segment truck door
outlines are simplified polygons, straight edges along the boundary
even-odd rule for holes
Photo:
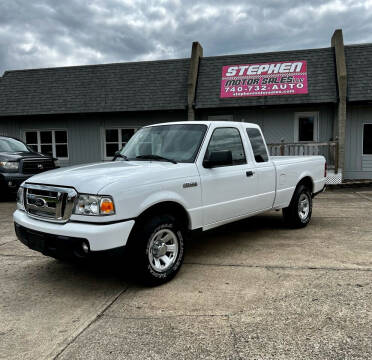
[[[204,217],[204,226],[243,216],[252,212],[256,205],[254,205],[257,185],[257,178],[254,174],[254,167],[253,163],[247,164],[246,155],[242,141],[240,130],[236,127],[226,126],[228,127],[217,127],[213,129],[208,143],[203,146],[204,150],[198,160],[198,167],[201,178],[203,211]],[[232,155],[232,164],[210,168],[203,167],[203,160],[208,158],[212,151],[225,151],[231,151]]]
[[[276,172],[274,164],[270,160],[263,136],[258,128],[248,127],[246,130],[251,146],[253,154],[258,182],[257,191],[257,200],[256,205],[259,206],[255,209],[258,211],[263,211],[272,208],[275,197],[276,189]]]

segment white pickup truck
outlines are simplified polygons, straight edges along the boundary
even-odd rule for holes
[[[114,161],[63,168],[36,175],[25,181],[18,190],[17,209],[14,214],[15,229],[19,240],[32,249],[57,258],[69,255],[80,257],[89,257],[100,252],[123,253],[123,264],[130,264],[130,269],[150,284],[159,284],[169,280],[177,273],[183,261],[185,236],[193,230],[199,229],[206,230],[273,209],[283,209],[284,218],[291,227],[305,227],[310,220],[312,211],[312,197],[325,189],[326,163],[324,156],[296,156],[270,157],[259,126],[250,123],[228,122],[195,121],[169,123],[147,126],[137,131],[124,148],[116,154]]]

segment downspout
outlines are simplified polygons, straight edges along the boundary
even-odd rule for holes
[[[337,77],[338,99],[336,114],[336,118],[335,137],[337,137],[338,145],[336,148],[337,154],[336,152],[336,167],[338,162],[338,168],[334,168],[337,174],[339,168],[343,172],[345,160],[345,134],[347,111],[347,78],[346,63],[342,29],[336,29],[331,40],[331,45],[334,49],[335,56]]]
[[[199,42],[193,42],[192,45],[190,67],[188,76],[187,99],[188,120],[191,121],[195,120],[195,112],[194,105],[198,75],[200,58],[203,56],[203,49]]]

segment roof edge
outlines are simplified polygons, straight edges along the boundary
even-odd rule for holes
[[[19,72],[24,72],[41,71],[39,70],[48,71],[64,69],[90,68],[96,67],[121,65],[134,64],[144,64],[158,62],[175,62],[175,61],[179,62],[187,60],[190,60],[190,58],[178,58],[174,59],[165,59],[157,60],[135,61],[122,62],[106,63],[94,64],[78,65],[66,66],[52,67],[23,69],[7,70],[3,73],[3,77],[10,73]]]
[[[321,48],[311,48],[307,49],[289,50],[276,51],[264,52],[244,53],[236,54],[224,55],[208,56],[204,56],[203,59],[210,59],[226,57],[232,57],[230,58],[237,57],[245,56],[260,55],[264,55],[264,56],[272,54],[283,54],[297,52],[306,52],[319,50],[334,49],[331,47],[325,47]]]
[[[345,48],[364,47],[372,46],[372,43],[368,42],[370,43],[364,43],[352,44],[344,45]]]

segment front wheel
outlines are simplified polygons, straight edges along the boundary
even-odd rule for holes
[[[295,191],[290,204],[289,207],[283,209],[283,215],[285,222],[293,228],[301,228],[306,226],[310,221],[312,213],[312,199],[311,194],[308,188],[304,185],[300,185]]]
[[[167,282],[175,276],[182,264],[184,256],[184,243],[183,230],[174,217],[170,215],[157,215],[145,221],[136,231],[130,245],[129,252],[131,266],[135,269],[137,278],[146,284],[154,286]]]

